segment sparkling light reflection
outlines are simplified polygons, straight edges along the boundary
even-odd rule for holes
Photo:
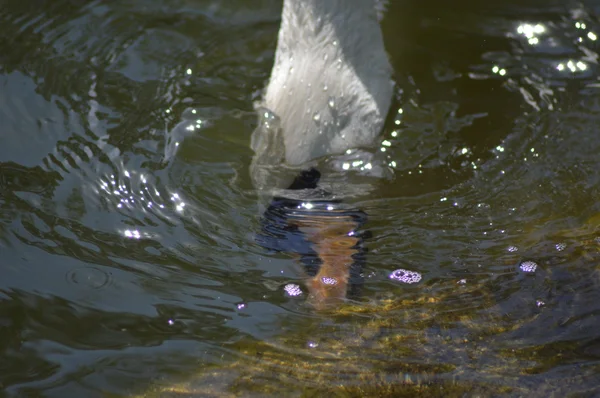
[[[109,201],[115,203],[115,207],[121,211],[140,211],[144,212],[151,211],[155,208],[160,209],[170,208],[181,214],[187,205],[178,193],[171,193],[170,198],[172,205],[170,205],[163,200],[160,191],[154,187],[149,186],[147,177],[134,171],[125,170],[121,173],[124,178],[120,179],[113,174],[104,178],[100,178],[98,185],[98,192],[110,198]],[[141,231],[137,229],[125,229],[120,232],[125,238],[134,239],[151,238],[150,234]],[[135,183],[141,185],[136,188]]]
[[[570,72],[574,73],[580,71],[585,71],[587,68],[587,64],[581,61],[576,61],[570,60],[565,63],[559,63],[557,66],[557,70],[562,71],[566,70],[567,68]]]
[[[493,65],[492,72],[495,74],[499,74],[501,76],[505,76],[506,74],[506,70],[495,65],[494,67]]]
[[[576,60],[570,59],[563,62],[560,62],[556,65],[556,69],[561,72],[581,73],[588,70],[588,64],[582,60]],[[585,36],[579,36],[577,40],[579,43],[583,43],[585,39],[587,39],[593,42],[597,40],[598,37],[596,33],[589,30]],[[576,29],[583,30],[587,30],[587,25],[583,22],[576,21],[574,25]]]
[[[546,32],[546,28],[540,23],[534,25],[525,23],[518,26],[517,33],[525,37],[530,45],[535,45],[539,43],[539,39],[538,36]]]

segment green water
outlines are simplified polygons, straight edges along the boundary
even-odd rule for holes
[[[248,170],[251,159],[250,136],[258,121],[252,108],[268,78],[273,59],[282,1],[151,0],[72,2],[4,1],[0,13],[0,387],[7,397],[262,396],[593,396],[600,394],[600,270],[600,96],[598,76],[599,1],[392,1],[383,21],[384,37],[398,85],[392,114],[375,151],[386,150],[381,166],[389,169],[389,178],[368,177],[355,170],[337,174],[338,184],[365,190],[347,203],[369,214],[368,258],[360,297],[325,312],[315,311],[303,297],[288,298],[282,289],[287,283],[303,284],[304,275],[296,257],[288,253],[271,254],[255,242],[261,215]],[[421,273],[422,281],[408,286],[387,277],[398,267]],[[535,273],[520,270],[523,261],[535,261]]]

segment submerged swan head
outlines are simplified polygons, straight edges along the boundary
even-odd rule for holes
[[[261,107],[262,123],[253,134],[251,145],[255,153],[251,168],[252,177],[257,188],[284,188],[289,181],[272,179],[267,182],[265,169],[286,165],[295,168],[305,166],[308,162],[326,155],[340,154],[351,148],[370,146],[380,133],[391,102],[393,86],[390,66],[384,47],[377,11],[380,0],[284,0],[282,15],[274,64]]]

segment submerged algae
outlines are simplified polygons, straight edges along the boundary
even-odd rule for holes
[[[517,395],[542,396],[556,390],[577,388],[582,380],[575,378],[548,380],[540,387],[532,388],[527,378],[544,372],[567,360],[570,353],[587,349],[579,344],[564,342],[544,342],[539,336],[546,324],[544,319],[553,314],[544,312],[546,306],[558,306],[562,294],[576,300],[580,293],[554,288],[551,295],[544,286],[552,285],[554,277],[564,280],[564,273],[570,271],[574,280],[599,267],[600,247],[595,230],[586,222],[578,227],[555,233],[517,252],[508,250],[498,260],[507,270],[497,275],[474,274],[465,279],[451,278],[425,281],[416,289],[411,288],[399,297],[390,291],[360,302],[346,301],[335,307],[329,307],[270,341],[258,341],[248,338],[227,346],[228,351],[238,353],[229,363],[203,369],[183,383],[154,387],[139,396],[150,397],[296,396],[377,397],[449,397],[469,395],[494,396],[510,396]],[[521,294],[510,295],[522,301],[522,310],[517,313],[506,313],[506,291],[497,287],[516,280],[527,285]],[[535,257],[543,270],[519,280],[518,264],[525,257]],[[547,293],[543,305],[531,303],[530,295]],[[558,325],[568,325],[575,322],[577,314],[562,316]],[[586,285],[598,285],[596,278],[587,278]],[[592,369],[586,369],[579,378],[590,377]],[[533,250],[541,248],[555,251],[539,253]],[[548,242],[568,242],[558,246]]]

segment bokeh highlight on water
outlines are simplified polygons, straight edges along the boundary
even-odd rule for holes
[[[259,99],[272,65],[282,1],[144,0],[129,2],[8,2],[0,9],[0,143],[0,387],[7,396],[194,396],[337,394],[343,396],[454,395],[539,396],[599,393],[598,340],[600,221],[598,34],[600,2],[527,1],[406,1],[389,3],[382,27],[398,85],[394,108],[377,146],[325,159],[320,166],[328,191],[337,193],[348,207],[368,213],[368,253],[360,295],[324,313],[308,305],[302,267],[292,253],[271,253],[256,242],[262,212],[248,170],[251,160],[250,135],[259,122],[252,103]]]

